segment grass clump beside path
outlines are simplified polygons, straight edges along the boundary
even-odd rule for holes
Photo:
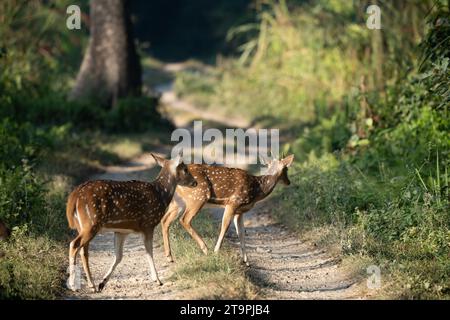
[[[203,211],[196,218],[193,222],[193,226],[201,235],[209,249],[208,255],[204,255],[197,245],[187,232],[183,229],[179,223],[174,223],[171,227],[170,237],[176,262],[173,279],[180,282],[181,287],[187,289],[192,289],[186,298],[191,299],[256,299],[258,296],[258,291],[255,285],[250,281],[246,275],[246,266],[242,263],[238,252],[235,248],[231,248],[225,242],[218,254],[213,253],[211,248],[213,248],[218,235],[219,225],[207,212]]]

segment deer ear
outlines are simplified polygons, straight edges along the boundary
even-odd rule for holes
[[[292,154],[290,155],[285,158],[284,158],[281,160],[284,166],[288,167],[292,164],[294,159],[294,155]]]
[[[173,167],[174,171],[176,167],[183,162],[182,153],[182,151],[180,151],[176,157],[170,160],[171,166]]]
[[[152,157],[153,157],[155,161],[159,166],[163,167],[166,160],[162,157],[156,155],[152,153],[150,153]]]
[[[172,173],[174,174],[176,173],[176,169],[182,162],[182,157],[180,153],[176,156],[176,157],[171,159],[169,162],[169,167]]]
[[[175,159],[172,160],[175,167],[179,165],[179,164],[183,162],[182,158],[179,154]]]

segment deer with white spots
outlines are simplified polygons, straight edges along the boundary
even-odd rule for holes
[[[116,267],[122,259],[123,247],[126,236],[130,233],[138,233],[142,234],[150,266],[151,279],[161,285],[155,267],[153,259],[153,238],[154,228],[158,225],[173,197],[177,184],[187,187],[195,187],[197,183],[183,162],[180,153],[175,159],[167,160],[158,156],[151,154],[155,160],[162,168],[158,176],[153,182],[134,181],[119,181],[103,180],[89,181],[79,186],[69,195],[66,212],[70,228],[78,230],[78,236],[70,243],[69,256],[69,269],[70,273],[68,284],[69,289],[75,290],[75,268],[77,252],[80,252],[84,270],[86,274],[89,286],[96,291],[102,290]],[[97,289],[93,281],[89,267],[88,254],[89,242],[95,237],[98,232],[114,231],[115,258],[113,263]]]
[[[193,219],[205,204],[219,205],[225,208],[220,233],[214,251],[218,252],[221,246],[226,232],[233,218],[234,224],[239,238],[242,257],[245,264],[249,265],[245,247],[243,216],[248,211],[259,201],[267,197],[275,187],[279,181],[286,185],[290,184],[287,173],[289,167],[292,163],[295,156],[291,155],[283,159],[263,160],[264,164],[268,165],[267,175],[255,176],[242,169],[222,167],[200,164],[188,164],[189,170],[198,183],[196,188],[186,188],[182,186],[178,186],[173,200],[161,221],[165,254],[169,262],[173,262],[169,239],[169,228],[171,223],[181,214],[180,222],[200,247],[206,255],[208,251],[206,244],[191,225]]]

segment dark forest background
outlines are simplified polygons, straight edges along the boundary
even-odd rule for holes
[[[253,1],[247,0],[228,0],[210,1],[206,0],[190,1],[185,0],[165,1],[161,0],[151,1],[135,1],[131,3],[132,13],[135,17],[135,33],[140,42],[147,43],[148,47],[144,50],[153,56],[164,61],[181,61],[194,58],[209,62],[213,61],[218,53],[227,55],[235,53],[236,42],[226,42],[226,34],[231,28],[248,22],[255,21],[256,17],[255,5]]]

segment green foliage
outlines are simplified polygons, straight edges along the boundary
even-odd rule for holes
[[[45,203],[43,197],[44,191],[40,183],[32,170],[33,158],[39,151],[40,142],[38,142],[37,135],[30,126],[20,126],[5,119],[0,125],[0,142],[3,146],[0,155],[0,218],[8,224],[15,226],[22,226],[27,224],[38,218],[44,209]]]
[[[16,97],[21,100],[15,102],[13,111],[9,110],[9,114],[14,116],[15,121],[34,123],[44,126],[51,126],[70,125],[78,130],[87,129],[97,129],[118,132],[143,132],[161,124],[165,124],[169,125],[168,121],[163,119],[160,113],[156,110],[157,102],[156,98],[140,97],[136,97],[124,98],[118,101],[117,106],[112,109],[108,110],[98,104],[94,101],[68,101],[64,95],[54,93],[50,93],[41,97],[32,99],[27,96]]]
[[[302,161],[307,160],[309,154],[312,153],[317,156],[331,152],[339,151],[345,148],[350,138],[351,132],[344,121],[343,117],[339,114],[335,114],[330,119],[322,118],[318,124],[312,127],[306,127],[302,132],[301,136],[294,141],[290,146],[290,149],[298,156],[295,161]]]
[[[259,25],[249,24],[238,27],[229,32],[229,39],[241,34],[253,34],[256,28],[258,35],[241,46],[242,54],[239,60],[223,60],[219,66],[219,75],[212,73],[198,77],[194,74],[182,75],[177,90],[204,104],[211,106],[223,106],[225,112],[234,112],[255,120],[271,118],[273,123],[278,123],[296,125],[318,121],[316,111],[321,108],[324,113],[331,114],[338,110],[343,110],[342,101],[348,93],[361,83],[362,76],[367,87],[364,93],[383,89],[386,83],[393,83],[404,77],[408,70],[417,63],[417,45],[425,30],[421,21],[432,6],[432,1],[412,1],[407,4],[378,1],[383,11],[383,31],[372,31],[367,28],[365,10],[369,3],[365,1],[337,1],[320,1],[299,3],[295,1],[265,1],[257,13],[259,18]],[[414,30],[410,34],[403,30]]]
[[[401,175],[398,170],[392,170],[381,175],[364,175],[359,168],[329,154],[318,159],[311,157],[295,170],[295,174],[291,175],[292,191],[278,194],[279,200],[282,210],[278,210],[281,219],[294,228],[302,230],[309,230],[326,225],[335,230],[336,237],[327,240],[339,245],[345,254],[369,255],[395,275],[398,281],[393,287],[397,287],[400,296],[420,298],[448,296],[450,288],[448,284],[448,250],[450,243],[450,220],[448,190],[448,170],[437,165],[431,176],[423,177],[418,171],[405,171]],[[427,268],[430,273],[424,272],[423,265]],[[425,289],[424,283],[428,284]]]
[[[14,107],[14,98],[25,95],[33,99],[51,90],[56,92],[67,88],[69,70],[73,71],[79,66],[81,46],[79,46],[80,34],[76,34],[65,27],[66,16],[65,11],[70,2],[66,0],[55,1],[50,5],[41,0],[7,0],[0,3],[0,19],[2,23],[0,27],[0,64],[2,68],[0,75],[0,103],[2,109]],[[68,56],[75,59],[67,60]]]
[[[200,107],[207,106],[209,101],[216,92],[215,89],[215,81],[217,81],[213,74],[204,71],[200,69],[190,69],[192,70],[184,71],[177,75],[175,82],[175,86],[177,93],[180,97],[188,97],[192,92],[196,92],[196,102]]]
[[[295,229],[305,230],[328,229],[333,230],[322,237],[340,246],[344,254],[368,256],[388,271],[394,281],[390,289],[396,288],[395,297],[420,298],[448,297],[450,292],[449,282],[450,212],[449,208],[450,122],[448,110],[450,103],[449,10],[447,1],[410,1],[406,2],[376,1],[382,10],[382,31],[369,30],[365,25],[365,9],[370,1],[264,1],[259,13],[259,27],[252,24],[242,26],[230,32],[230,37],[240,33],[253,33],[256,27],[259,35],[242,45],[241,59],[224,61],[215,72],[181,74],[177,90],[185,96],[210,106],[223,105],[226,112],[237,112],[265,125],[287,128],[294,137],[284,148],[296,154],[297,165],[291,170],[292,191],[279,194],[280,203],[279,218]]]
[[[421,48],[423,52],[423,57],[422,66],[425,66],[431,64],[437,60],[444,58],[450,58],[450,48],[448,45],[450,41],[450,25],[449,21],[450,11],[449,5],[444,3],[446,2],[442,0],[440,1],[435,1],[436,10],[430,13],[428,17],[428,22],[430,29],[421,44]]]
[[[65,248],[59,243],[57,243],[45,237],[31,237],[17,230],[16,229],[8,243],[0,242],[0,250],[5,253],[4,257],[0,258],[0,299],[52,299],[61,292],[64,274],[61,263],[65,258]]]
[[[27,165],[23,165],[10,170],[0,169],[0,218],[9,225],[26,227],[28,223],[35,224],[42,214],[45,209],[44,195],[44,191],[42,187]]]
[[[0,58],[2,69],[0,73],[0,118],[9,117],[20,123],[28,122],[40,126],[60,125],[70,123],[75,129],[95,128],[112,130],[141,131],[150,128],[162,118],[156,110],[157,100],[149,98],[135,98],[123,99],[115,110],[108,110],[94,101],[67,101],[67,97],[73,75],[81,60],[81,48],[80,43],[86,40],[82,31],[71,31],[66,28],[66,9],[70,2],[62,0],[49,4],[42,0],[22,1],[7,0],[0,4]],[[87,2],[83,1],[81,5],[85,6]]]
[[[111,131],[128,132],[141,132],[163,125],[170,126],[170,122],[161,118],[161,114],[156,110],[157,100],[156,98],[142,97],[130,97],[119,100],[116,106],[105,114],[105,127]]]
[[[38,137],[35,129],[29,125],[20,125],[7,119],[4,119],[0,124],[0,139],[2,146],[0,153],[0,165],[5,168],[10,168],[21,163],[22,159],[31,158],[35,157],[36,154],[42,141],[41,137]]]
[[[42,150],[51,147],[51,132],[48,135],[28,124],[19,125],[5,118],[0,124],[0,142],[2,146],[0,154],[0,219],[13,229],[12,237],[6,242],[0,243],[0,250],[5,256],[0,259],[0,299],[20,299],[52,298],[60,289],[62,248],[61,244],[51,239],[61,239],[65,229],[63,212],[62,208],[64,201],[61,194],[48,194],[48,190],[34,169],[42,155]]]

